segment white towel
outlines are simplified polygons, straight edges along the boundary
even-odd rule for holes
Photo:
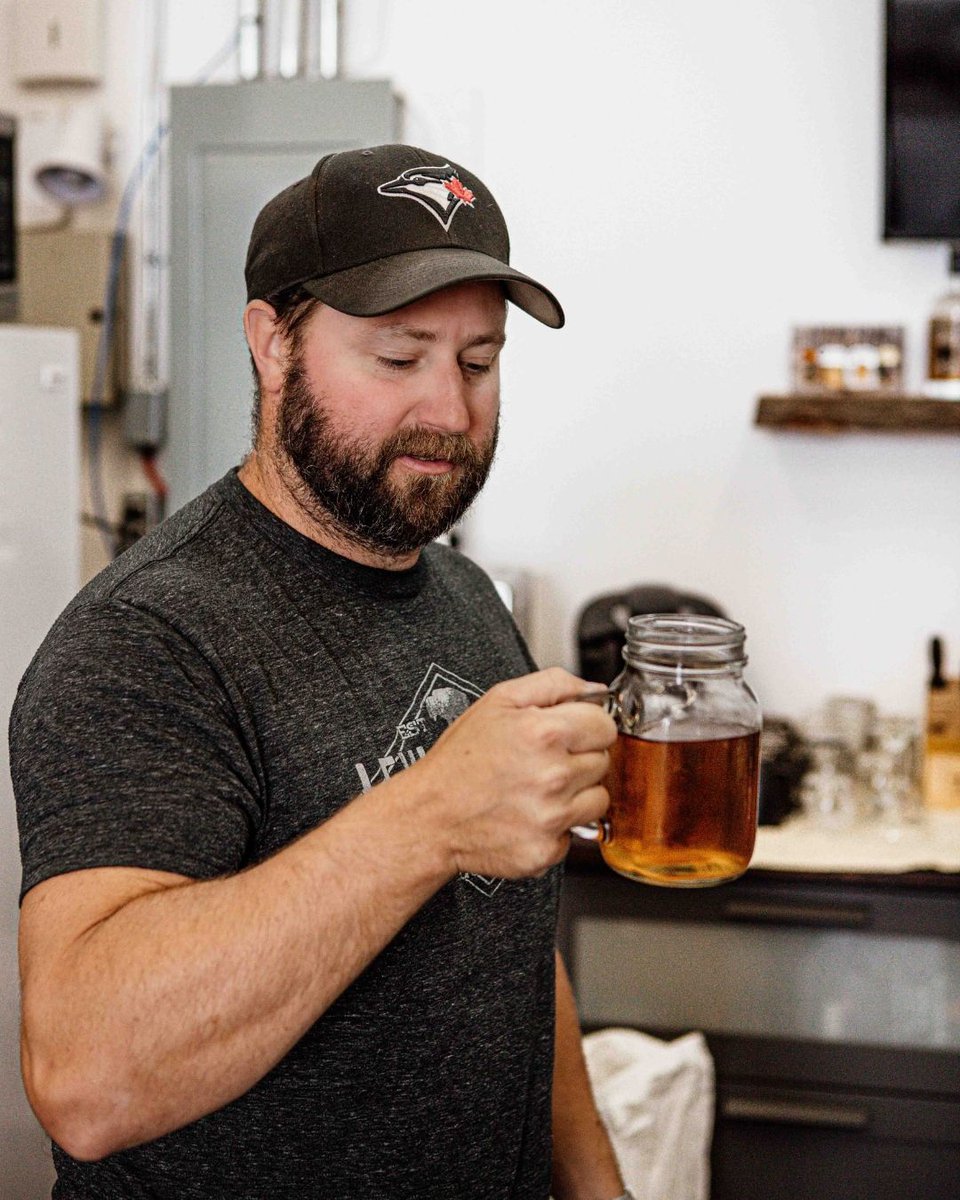
[[[582,1042],[597,1105],[611,1138],[624,1181],[638,1200],[707,1200],[709,1193],[709,1157],[714,1115],[714,1067],[705,1041],[701,1033],[689,1033],[667,1043],[635,1030],[611,1028],[587,1035]]]

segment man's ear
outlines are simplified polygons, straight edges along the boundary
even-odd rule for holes
[[[264,301],[257,299],[247,305],[243,315],[244,330],[249,348],[259,373],[262,390],[266,392],[279,392],[282,383],[284,371],[284,342],[276,326],[276,314],[274,309]]]

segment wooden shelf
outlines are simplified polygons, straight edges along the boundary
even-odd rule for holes
[[[758,399],[754,422],[758,426],[811,433],[835,433],[851,431],[910,432],[960,434],[960,401],[933,399],[921,396],[870,393],[846,394],[796,394],[764,395]]]

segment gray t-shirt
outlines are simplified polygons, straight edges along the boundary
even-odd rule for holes
[[[11,720],[11,761],[20,830],[24,892],[46,878],[80,868],[130,865],[210,879],[255,864],[329,817],[354,796],[423,755],[450,722],[495,682],[531,670],[530,657],[488,578],[465,558],[445,546],[429,546],[412,569],[394,573],[364,567],[326,551],[274,517],[230,473],[96,577],[61,615],[24,677]],[[53,1195],[74,1198],[316,1198],[320,1200],[545,1200],[549,1190],[553,1003],[553,951],[559,871],[517,882],[461,875],[438,892],[271,1072],[241,1098],[179,1131],[90,1165],[53,1148],[60,1178]]]

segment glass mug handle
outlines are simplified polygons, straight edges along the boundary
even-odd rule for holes
[[[598,821],[583,825],[571,826],[570,833],[583,840],[599,843],[609,840],[610,836],[609,822],[603,818]]]
[[[604,817],[597,821],[571,827],[570,832],[581,840],[601,843],[610,839],[610,830],[609,823]],[[587,692],[564,701],[564,703],[591,703],[605,708],[614,701],[615,693],[610,688],[601,691]]]

